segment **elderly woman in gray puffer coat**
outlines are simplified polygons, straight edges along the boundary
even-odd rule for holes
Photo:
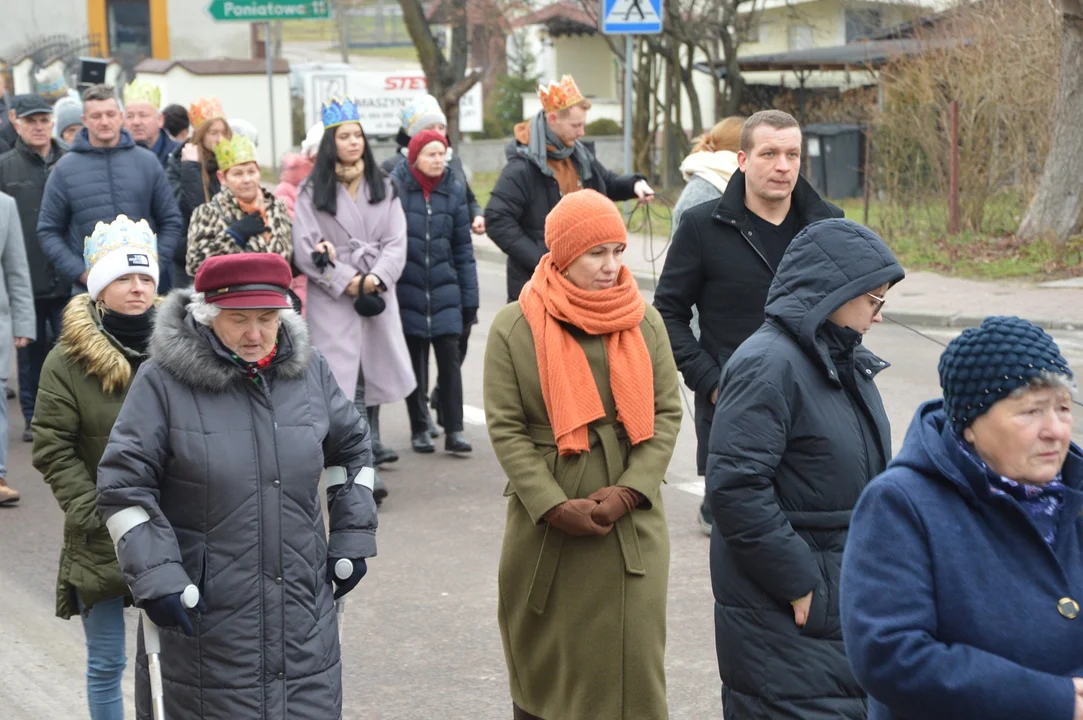
[[[334,601],[357,585],[375,553],[376,508],[372,495],[372,461],[367,424],[334,380],[325,358],[311,347],[305,323],[289,307],[290,265],[271,252],[212,257],[201,265],[192,290],[176,290],[161,305],[149,355],[133,382],[98,468],[97,499],[136,603],[160,629],[165,714],[187,720],[231,718],[330,719],[341,717],[342,695],[340,651]],[[150,720],[149,673],[141,641],[137,670],[137,718]],[[330,536],[326,533],[318,487],[325,467]],[[202,598],[193,611],[186,602],[192,583]],[[345,578],[331,572],[344,559],[353,571]]]

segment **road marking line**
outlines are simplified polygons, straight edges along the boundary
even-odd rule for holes
[[[463,405],[463,420],[465,424],[484,426],[486,425],[486,419],[484,410],[479,408],[468,405]]]
[[[704,482],[702,479],[696,482],[673,483],[671,486],[677,489],[699,497],[705,497],[705,487]]]

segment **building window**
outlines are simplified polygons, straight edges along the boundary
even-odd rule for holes
[[[882,11],[877,8],[861,8],[859,9],[846,9],[845,14],[845,26],[846,42],[849,43],[859,39],[868,37],[882,28]]]
[[[792,51],[811,49],[814,45],[813,38],[813,27],[806,25],[792,25],[790,28],[789,39],[790,43],[789,48]]]
[[[107,20],[109,47],[112,53],[130,54],[143,57],[151,57],[152,50],[149,0],[107,0]]]

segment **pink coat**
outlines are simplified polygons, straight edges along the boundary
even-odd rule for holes
[[[310,174],[313,167],[313,161],[305,155],[298,153],[287,153],[283,159],[283,166],[279,182],[273,194],[287,206],[291,219],[295,213],[295,206],[299,187]]]
[[[297,198],[294,221],[294,264],[309,278],[307,316],[313,346],[323,352],[338,383],[349,398],[354,398],[359,369],[363,368],[367,406],[382,405],[402,400],[415,389],[416,381],[402,328],[395,286],[405,266],[407,243],[407,229],[405,215],[389,180],[385,180],[387,187],[386,200],[376,205],[369,205],[365,183],[354,202],[343,186],[339,185],[337,217],[315,209],[310,185],[303,186]],[[353,307],[353,298],[344,292],[352,277],[370,272],[376,274],[389,288],[382,296],[386,304],[385,311],[373,317],[361,317]],[[320,240],[328,240],[337,250],[336,265],[319,272],[312,261],[311,253]]]

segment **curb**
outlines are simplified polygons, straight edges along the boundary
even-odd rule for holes
[[[929,311],[895,311],[885,315],[885,319],[903,325],[913,325],[925,327],[948,328],[954,329],[979,327],[986,316],[960,313]],[[1061,319],[1037,318],[1026,318],[1046,330],[1065,330],[1070,331],[1083,330],[1083,320],[1077,321]],[[474,252],[476,260],[495,263],[505,264],[507,256],[499,249],[475,245]],[[656,282],[653,276],[642,272],[633,272],[641,291],[655,291]]]

